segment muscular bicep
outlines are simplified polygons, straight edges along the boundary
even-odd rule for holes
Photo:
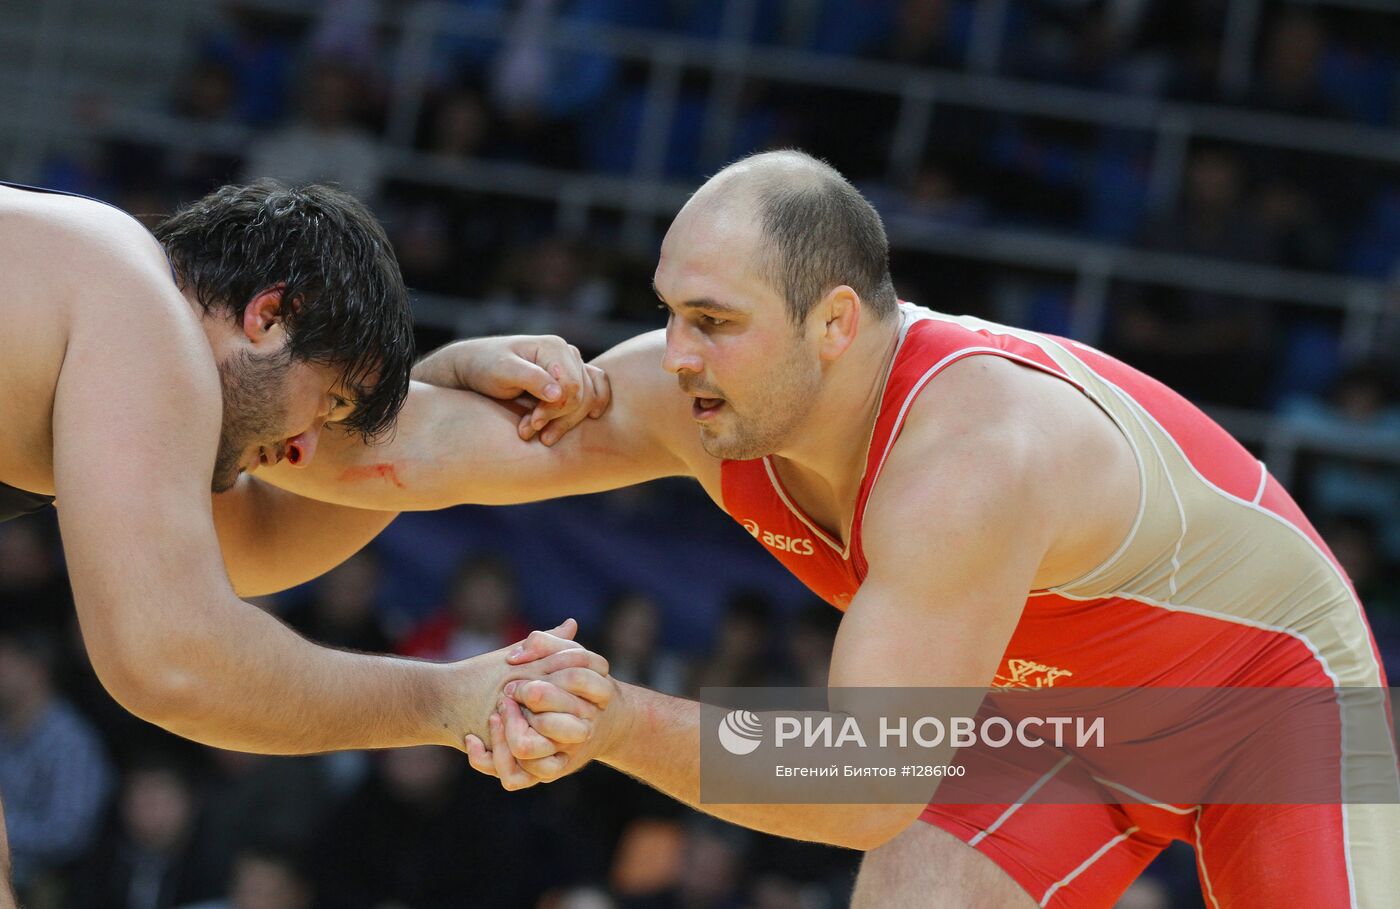
[[[521,440],[517,433],[518,414],[503,404],[469,392],[414,383],[392,438],[370,446],[345,433],[329,431],[310,467],[294,469],[284,464],[257,475],[280,487],[316,499],[364,508],[395,510],[434,509],[456,504],[508,504],[611,489],[686,472],[684,462],[674,451],[676,416],[686,414],[673,380],[660,368],[661,355],[652,337],[644,336],[619,346],[595,361],[609,373],[613,392],[613,405],[601,419],[584,421],[552,447]]]
[[[101,309],[76,310],[56,391],[53,416],[54,470],[62,533],[75,600],[88,648],[99,674],[130,670],[159,636],[201,621],[203,611],[234,599],[221,564],[209,506],[211,476],[221,417],[219,381],[204,336],[164,274],[148,275],[136,268],[114,270],[99,287],[107,296]]]
[[[1036,517],[1034,482],[1022,453],[998,447],[996,439],[964,437],[945,445],[914,446],[891,457],[867,508],[863,541],[870,572],[848,609],[837,636],[831,671],[832,687],[951,687],[984,688],[991,682],[1019,617],[1048,543],[1044,526]]]
[[[307,499],[244,475],[232,489],[213,498],[213,514],[226,569],[238,596],[259,596],[284,590],[320,576],[358,552],[397,516],[396,512],[358,509]]]

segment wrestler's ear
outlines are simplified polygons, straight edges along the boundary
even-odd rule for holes
[[[839,358],[853,342],[858,332],[861,312],[861,302],[858,294],[848,285],[839,285],[824,295],[815,308],[815,314],[821,321],[820,357],[825,361],[831,362]]]
[[[242,316],[242,328],[247,338],[256,345],[265,345],[279,342],[284,332],[284,284],[276,284],[258,293],[245,306]]]

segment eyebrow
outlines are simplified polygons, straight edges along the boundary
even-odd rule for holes
[[[712,298],[706,297],[684,301],[676,304],[679,308],[691,310],[699,309],[736,314],[742,314],[743,310],[739,307],[718,301]],[[658,290],[653,278],[652,285],[652,291],[663,304],[670,305]]]

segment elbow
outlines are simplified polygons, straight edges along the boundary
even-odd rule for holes
[[[922,814],[923,806],[893,804],[889,805],[869,806],[869,811],[862,811],[858,822],[845,826],[840,841],[833,844],[864,852],[871,851],[887,843],[908,828]]]
[[[172,732],[183,734],[186,729],[201,713],[198,694],[201,688],[196,674],[168,653],[143,658],[93,655],[92,663],[102,685],[118,704],[137,717]]]

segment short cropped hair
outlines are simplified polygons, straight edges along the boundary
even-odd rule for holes
[[[223,312],[239,323],[245,305],[259,293],[284,284],[284,317],[291,355],[295,360],[338,368],[357,403],[345,425],[367,441],[391,429],[407,396],[414,355],[414,340],[408,295],[394,252],[380,224],[363,204],[345,192],[323,185],[289,187],[267,179],[244,186],[226,186],[185,207],[158,225],[154,232],[168,254],[181,290],[190,291],[207,312]]]
[[[882,319],[896,312],[897,300],[889,269],[889,243],[881,220],[874,208],[847,179],[827,163],[795,149],[761,154],[805,165],[799,169],[762,169],[754,185],[754,198],[767,246],[759,256],[759,272],[785,299],[792,323],[801,324],[822,296],[835,287],[847,284],[858,294],[864,305]],[[757,155],[735,163],[751,163]]]

